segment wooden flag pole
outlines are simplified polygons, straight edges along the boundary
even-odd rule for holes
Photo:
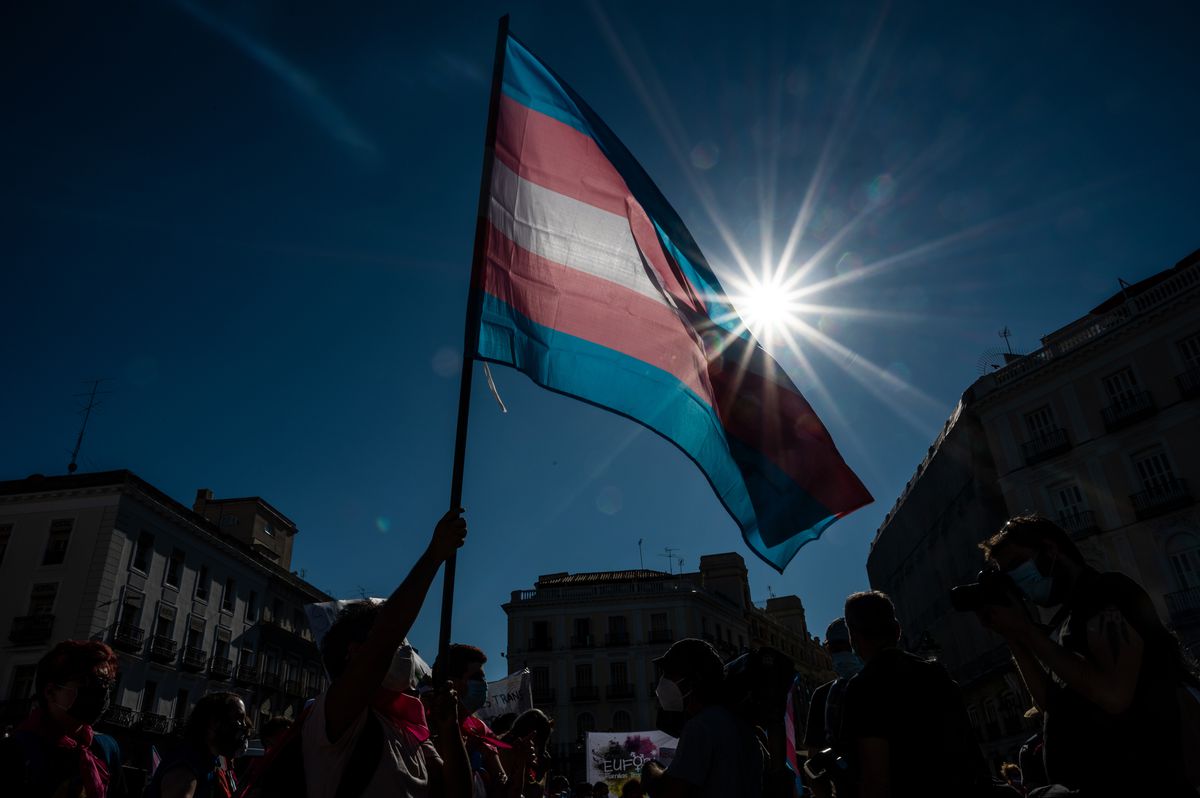
[[[508,34],[509,17],[507,13],[499,20],[488,116],[486,129],[477,218],[466,312],[463,355],[450,499],[450,508],[455,509],[461,506],[470,400],[472,389],[474,357],[477,348],[482,302],[482,267],[488,227],[488,214],[498,112]],[[457,555],[453,554],[445,561],[439,645],[439,656],[445,655],[450,645]]]

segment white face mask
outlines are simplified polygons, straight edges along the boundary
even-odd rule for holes
[[[406,645],[402,645],[394,653],[391,664],[381,686],[385,689],[400,692],[406,692],[415,689],[413,674],[412,649]]]
[[[846,679],[853,676],[862,670],[864,664],[861,658],[857,654],[852,651],[836,652],[831,654],[832,666],[839,679]]]
[[[686,694],[682,692],[678,683],[663,676],[656,688],[656,696],[662,709],[669,712],[680,712],[684,711]]]
[[[1052,577],[1044,576],[1037,568],[1033,560],[1027,560],[1006,573],[1029,600],[1040,606],[1049,606],[1053,583]]]

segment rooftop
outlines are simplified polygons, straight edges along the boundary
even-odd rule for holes
[[[665,572],[642,569],[631,570],[588,572],[573,574],[564,572],[539,576],[536,585],[540,587],[577,585],[587,585],[648,580],[657,580],[674,576]]]

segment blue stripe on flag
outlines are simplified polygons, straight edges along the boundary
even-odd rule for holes
[[[540,386],[628,417],[670,441],[694,461],[728,512],[737,521],[747,545],[768,564],[781,571],[801,547],[817,538],[837,518],[755,449],[728,437],[714,409],[672,374],[607,347],[537,324],[503,301],[484,292],[478,357],[521,370]],[[776,534],[766,537],[783,540],[775,546],[765,545],[759,525]]]

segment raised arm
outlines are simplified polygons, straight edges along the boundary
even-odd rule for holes
[[[407,576],[385,603],[373,625],[367,640],[349,660],[343,673],[330,685],[326,699],[326,735],[331,742],[339,739],[366,707],[387,674],[394,654],[412,627],[439,566],[465,541],[467,530],[461,507],[446,513],[437,524],[430,542]]]

